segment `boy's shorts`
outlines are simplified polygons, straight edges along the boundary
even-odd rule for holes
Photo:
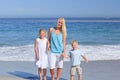
[[[77,70],[77,74],[82,74],[82,67],[81,69],[80,65],[75,65],[77,66],[72,66],[70,70],[70,75],[73,75],[74,76]]]
[[[49,63],[50,69],[52,69],[56,68],[57,65],[57,68],[63,68],[63,59],[61,55],[61,54],[50,53],[49,56]]]

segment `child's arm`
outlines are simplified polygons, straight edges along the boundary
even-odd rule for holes
[[[36,38],[34,45],[34,48],[36,59],[39,60],[39,53],[38,46],[38,42]]]
[[[50,44],[48,40],[47,43],[47,50],[50,51]]]
[[[88,60],[86,56],[84,55],[82,55],[82,57],[87,64],[88,62]]]
[[[70,58],[70,55],[66,55],[65,53],[65,58]]]
[[[64,57],[67,58],[71,58],[71,54],[69,50],[69,54],[67,56],[66,53]]]

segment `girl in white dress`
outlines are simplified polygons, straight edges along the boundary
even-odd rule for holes
[[[39,34],[39,38],[36,38],[34,46],[35,55],[36,59],[36,66],[38,66],[38,74],[40,78],[40,80],[42,80],[42,70],[44,75],[44,80],[46,80],[46,69],[48,66],[48,61],[47,48],[47,42],[48,42],[46,38],[46,33],[45,29],[40,29]]]

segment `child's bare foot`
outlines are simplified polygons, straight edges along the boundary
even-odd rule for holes
[[[42,78],[41,76],[39,80],[42,80]]]
[[[56,78],[56,80],[61,80],[58,78]]]
[[[46,77],[44,77],[44,80],[46,80]]]

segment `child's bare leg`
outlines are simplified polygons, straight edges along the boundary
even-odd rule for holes
[[[80,74],[78,74],[78,80],[82,80],[82,75]]]
[[[42,70],[43,69],[39,68],[38,69],[39,80],[42,80]]]
[[[43,69],[44,79],[45,80],[46,80],[46,69]]]
[[[70,80],[74,80],[74,75],[70,75]]]
[[[52,80],[54,80],[54,69],[50,69],[50,73],[51,73]]]

